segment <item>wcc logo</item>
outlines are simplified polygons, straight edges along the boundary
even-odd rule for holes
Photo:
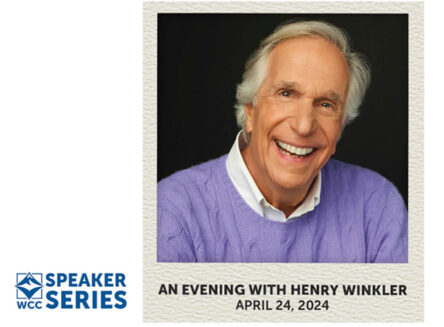
[[[17,307],[24,310],[35,309],[42,309],[46,310],[50,309],[123,309],[127,306],[126,293],[126,287],[125,274],[105,272],[81,273],[74,272],[66,273],[34,273],[29,272],[27,273],[17,273],[15,283]]]
[[[43,277],[41,273],[29,273],[17,273],[16,278],[16,294],[17,304],[19,309],[26,309],[24,308],[33,309],[42,309],[42,300]]]

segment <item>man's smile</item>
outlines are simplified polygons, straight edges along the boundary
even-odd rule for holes
[[[310,156],[316,149],[317,148],[309,147],[297,147],[283,142],[279,140],[276,139],[274,140],[280,152],[284,154],[293,158],[306,158]]]

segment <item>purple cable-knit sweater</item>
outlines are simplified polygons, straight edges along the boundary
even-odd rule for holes
[[[157,257],[159,262],[364,262],[402,263],[407,261],[407,212],[403,201],[396,188],[387,180],[375,172],[356,166],[330,159],[322,169],[322,185],[320,202],[316,208],[300,217],[284,223],[271,221],[259,215],[246,204],[231,181],[226,169],[226,155],[219,158],[176,173],[158,183],[158,209]]]

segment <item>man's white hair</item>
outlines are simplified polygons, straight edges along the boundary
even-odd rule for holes
[[[343,119],[343,127],[359,115],[359,107],[363,100],[365,92],[370,82],[370,72],[369,65],[361,54],[356,52],[352,52],[346,32],[331,24],[320,21],[302,21],[298,22],[288,23],[278,27],[272,34],[262,41],[259,47],[252,55],[247,62],[243,78],[242,83],[237,86],[236,98],[237,102],[235,106],[237,123],[241,129],[245,140],[248,144],[249,136],[246,130],[246,118],[245,105],[251,104],[255,105],[257,93],[267,73],[267,59],[272,50],[280,43],[288,39],[306,36],[319,36],[335,44],[342,52],[348,65],[350,75],[348,91],[345,103],[345,107]]]

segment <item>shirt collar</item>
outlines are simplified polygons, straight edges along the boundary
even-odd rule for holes
[[[243,159],[239,145],[241,134],[241,132],[239,132],[227,158],[226,165],[229,176],[231,180],[242,197],[251,208],[260,215],[268,219],[275,221],[286,222],[294,218],[300,217],[304,214],[313,210],[320,202],[321,180],[321,171],[319,173],[310,189],[309,193],[301,205],[297,207],[295,211],[286,219],[284,212],[274,207],[268,203],[256,184],[247,167]]]

